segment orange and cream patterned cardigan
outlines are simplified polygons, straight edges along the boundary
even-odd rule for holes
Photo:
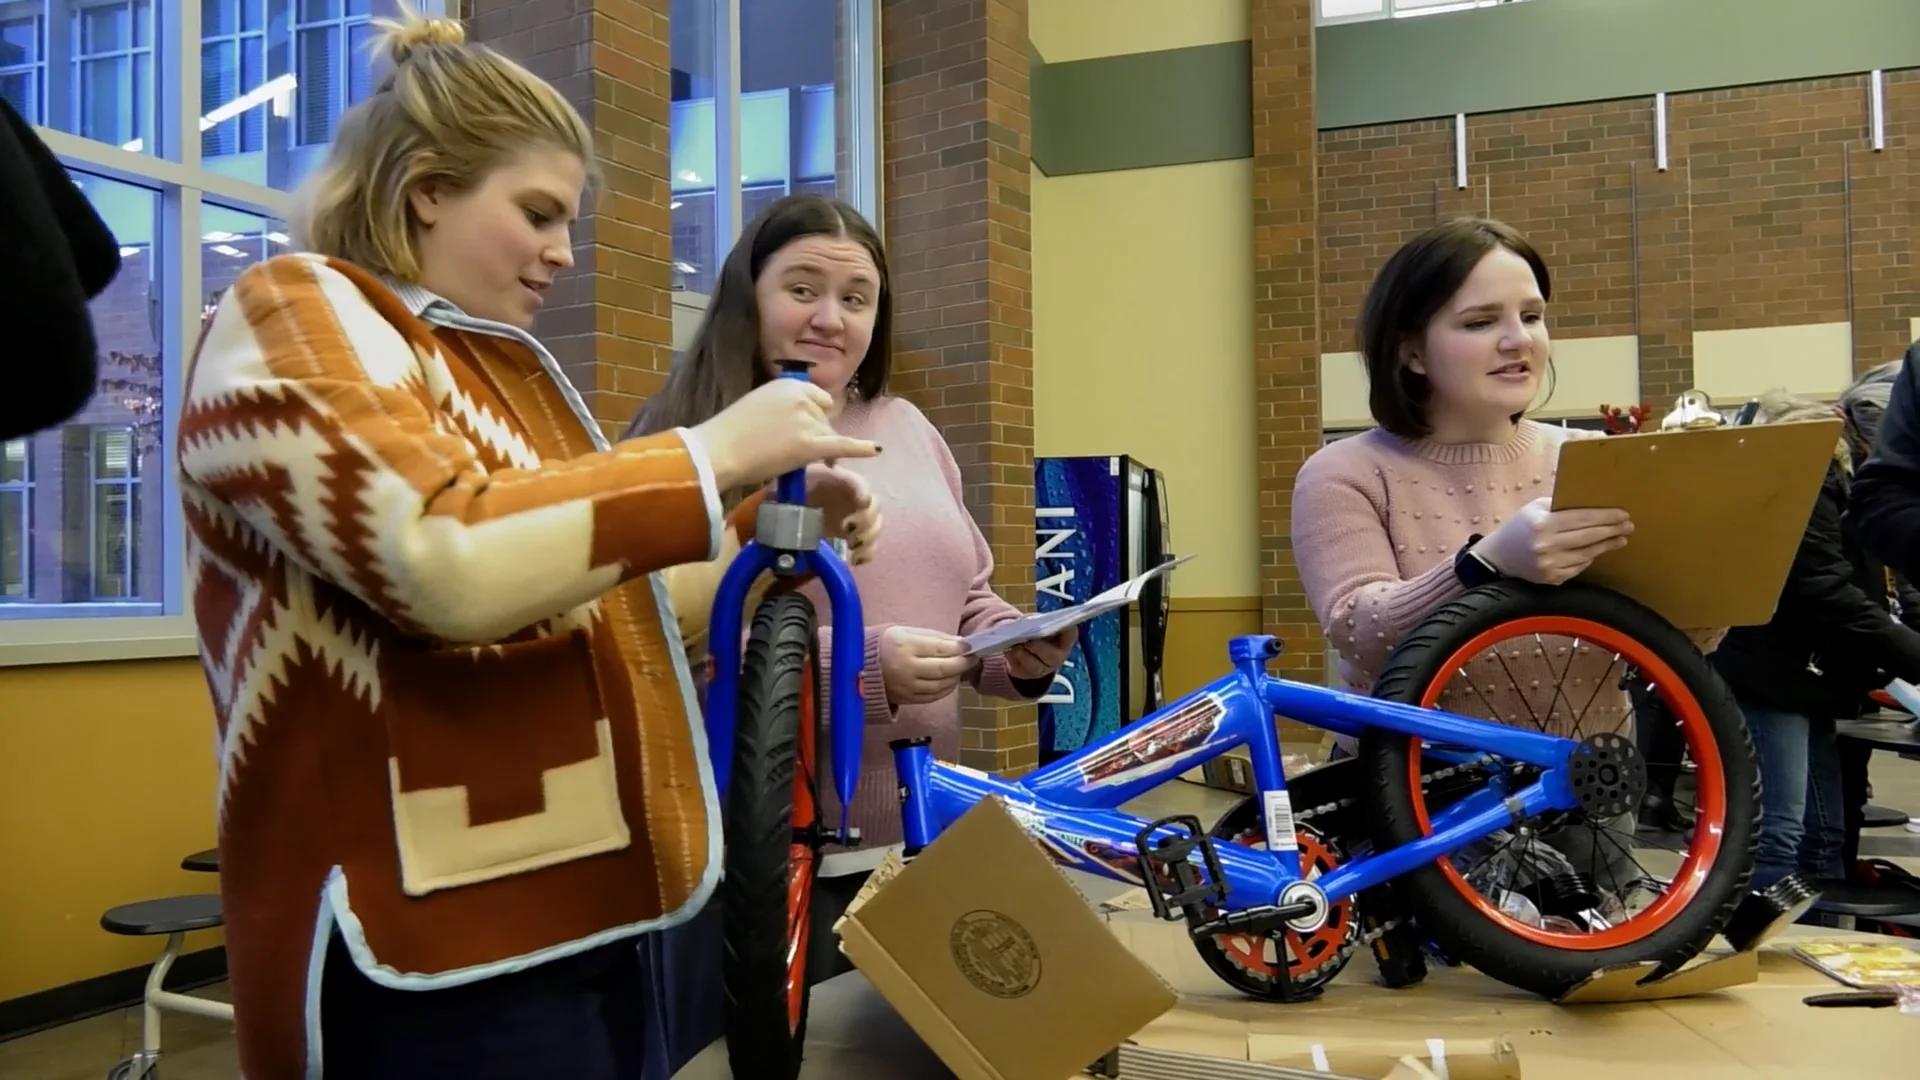
[[[683,921],[705,903],[718,877],[720,837],[713,784],[683,638],[704,628],[705,608],[676,619],[670,567],[709,578],[738,545],[757,498],[723,522],[713,475],[698,442],[684,429],[609,446],[551,356],[519,330],[470,318],[443,300],[314,255],[286,255],[250,268],[224,296],[188,373],[178,448],[190,568],[188,590],[217,718],[221,887],[243,1075],[255,1080],[318,1076],[319,979],[330,936],[339,934],[366,975],[387,987],[428,989],[465,983]]]

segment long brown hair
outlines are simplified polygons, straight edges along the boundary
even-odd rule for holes
[[[871,344],[852,380],[851,389],[868,401],[885,393],[890,372],[891,284],[885,253],[877,233],[858,211],[840,200],[817,194],[798,194],[776,201],[748,224],[725,260],[695,338],[660,390],[645,403],[625,434],[629,438],[698,424],[714,416],[771,377],[760,355],[761,326],[755,291],[758,276],[772,256],[793,240],[819,235],[849,238],[861,244],[872,258],[880,279]]]

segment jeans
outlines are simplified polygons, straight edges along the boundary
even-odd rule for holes
[[[1762,890],[1795,871],[1814,879],[1844,879],[1845,817],[1837,734],[1832,722],[1817,721],[1789,712],[1757,706],[1743,700],[1739,704],[1753,737],[1761,778],[1761,813],[1753,888]]]

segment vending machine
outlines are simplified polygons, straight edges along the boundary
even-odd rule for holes
[[[1037,457],[1035,462],[1036,610],[1044,612],[1078,604],[1163,562],[1171,555],[1166,491],[1161,473],[1128,456]],[[1078,641],[1039,706],[1039,761],[1046,765],[1151,713],[1163,703],[1162,665],[1170,605],[1168,576],[1150,581],[1135,604],[1094,618],[1080,627]]]

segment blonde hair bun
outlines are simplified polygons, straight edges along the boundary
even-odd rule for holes
[[[396,66],[404,64],[418,51],[436,47],[457,48],[467,43],[464,25],[456,19],[422,17],[402,3],[400,19],[382,18],[373,20],[373,25],[383,32],[381,46]]]

